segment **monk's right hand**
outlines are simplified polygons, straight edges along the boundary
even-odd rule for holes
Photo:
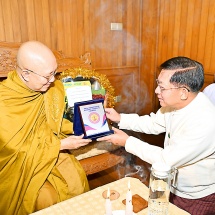
[[[71,135],[73,136],[70,136],[66,138],[61,140],[61,145],[60,150],[69,149],[77,149],[88,144],[93,141],[90,139],[83,139],[83,137],[84,135],[77,136]]]

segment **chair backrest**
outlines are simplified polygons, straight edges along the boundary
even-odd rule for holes
[[[215,106],[215,83],[213,83],[209,85],[203,90],[203,92],[211,101]]]
[[[4,78],[7,77],[7,73],[15,69],[16,67],[16,58],[18,50],[21,44],[22,43],[6,42],[0,42],[0,78]],[[90,53],[86,53],[82,55],[79,57],[69,57],[65,55],[62,51],[52,50],[57,60],[58,66],[58,72],[61,72],[69,68],[74,68],[78,67],[79,68],[92,69]]]

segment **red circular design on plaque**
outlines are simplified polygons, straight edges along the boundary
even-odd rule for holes
[[[94,112],[92,112],[91,114],[90,112],[89,119],[90,122],[95,124],[99,122],[100,121],[100,117],[98,113]]]

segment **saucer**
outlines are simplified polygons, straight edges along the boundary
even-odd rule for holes
[[[119,198],[120,194],[115,190],[110,190],[110,200],[115,200]],[[106,200],[107,196],[107,190],[105,190],[102,194],[103,198],[105,198]]]

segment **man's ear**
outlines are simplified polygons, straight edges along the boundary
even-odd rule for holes
[[[22,71],[21,75],[24,81],[28,82],[29,80],[29,72],[27,71]]]
[[[181,100],[187,100],[188,98],[188,93],[189,93],[187,89],[183,88],[182,87],[181,94]]]

